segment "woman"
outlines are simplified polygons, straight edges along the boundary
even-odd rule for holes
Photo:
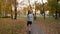
[[[29,31],[31,31],[31,26],[33,21],[33,17],[32,10],[29,10],[27,16],[28,20],[27,21],[27,26]]]

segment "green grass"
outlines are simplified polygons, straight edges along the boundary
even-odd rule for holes
[[[9,18],[0,18],[0,34],[23,34],[25,29],[25,22],[21,19],[13,20]]]
[[[53,18],[49,17],[51,18],[46,18],[45,20],[41,17],[42,18],[37,18],[36,22],[37,20],[37,24],[41,29],[42,27],[42,31],[43,30],[45,34],[60,34],[60,19],[57,19],[57,20]]]
[[[26,17],[19,17],[17,20],[12,20],[11,18],[0,18],[0,34],[26,34],[24,32],[26,27]],[[47,33],[47,34],[54,34],[55,33],[56,34],[56,33],[60,33],[60,19],[56,20],[54,18],[46,18],[45,21],[43,17],[38,17],[36,21],[39,27],[41,27],[44,30],[45,33]],[[45,29],[45,30],[44,29]]]

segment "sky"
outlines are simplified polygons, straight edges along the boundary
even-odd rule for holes
[[[17,10],[18,8],[18,10],[23,9],[23,8],[28,6],[29,4],[28,0],[17,0],[18,4],[17,8],[18,6]],[[38,3],[42,3],[42,0],[30,0],[30,3],[31,5],[35,3],[35,1]],[[43,0],[44,3],[48,1],[47,0]]]
[[[39,2],[42,3],[42,0],[30,0],[31,3],[35,3],[33,2],[36,1],[39,3]],[[23,2],[28,3],[28,0],[17,0],[19,4],[21,1],[25,1]],[[48,1],[47,0],[43,0],[44,3]]]

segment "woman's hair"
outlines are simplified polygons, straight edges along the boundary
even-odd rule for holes
[[[32,11],[30,10],[28,10],[28,15],[32,13]]]
[[[28,14],[30,14],[30,10],[28,10]]]

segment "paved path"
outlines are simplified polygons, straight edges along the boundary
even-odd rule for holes
[[[40,28],[34,23],[32,25],[32,32],[31,30],[32,33],[30,34],[44,34]]]

